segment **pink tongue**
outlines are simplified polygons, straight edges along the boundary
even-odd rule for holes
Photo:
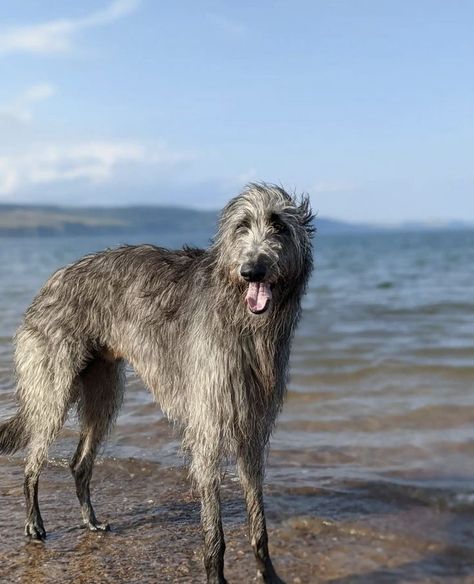
[[[258,312],[262,311],[266,308],[267,304],[272,298],[272,293],[269,285],[265,283],[251,282],[249,285],[247,293],[246,298],[247,303],[251,311]]]

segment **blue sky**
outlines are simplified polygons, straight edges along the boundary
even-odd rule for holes
[[[311,0],[238,1],[83,0],[77,3],[60,0],[0,1],[2,16],[0,31],[0,201],[87,204],[167,203],[212,208],[219,207],[250,179],[281,183],[290,190],[309,192],[320,215],[355,221],[396,222],[406,220],[441,221],[453,219],[474,220],[474,3],[470,0]]]

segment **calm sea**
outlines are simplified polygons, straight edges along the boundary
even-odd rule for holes
[[[307,484],[326,483],[345,478],[406,483],[444,491],[447,498],[474,497],[474,232],[442,233],[382,233],[317,236],[315,243],[316,269],[304,303],[304,315],[294,343],[290,392],[273,439],[269,473],[272,481]],[[0,419],[5,417],[13,410],[12,351],[11,338],[20,321],[22,314],[44,280],[57,268],[89,252],[122,243],[110,236],[93,238],[73,237],[0,239]],[[130,372],[129,392],[116,429],[105,450],[104,456],[136,457],[179,465],[176,442],[144,387]],[[162,237],[145,234],[127,239],[130,243],[149,242],[176,248],[184,243],[207,245],[207,233],[188,233]]]

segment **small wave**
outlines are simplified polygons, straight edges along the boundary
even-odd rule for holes
[[[360,486],[360,490],[370,497],[401,501],[408,501],[417,502],[427,506],[434,507],[440,510],[460,511],[474,513],[474,492],[469,490],[460,492],[465,485],[467,479],[459,478],[454,478],[447,480],[433,478],[429,480],[393,480],[383,480],[364,483]]]
[[[405,316],[448,315],[474,315],[474,303],[458,302],[440,302],[438,303],[419,304],[405,307],[393,307],[389,304],[381,304],[371,305],[367,307],[367,311],[378,318],[382,316],[392,316],[401,317]]]
[[[379,282],[376,286],[377,289],[391,289],[395,286],[394,282],[390,281],[381,281],[383,282]]]

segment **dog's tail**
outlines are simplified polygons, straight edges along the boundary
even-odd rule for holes
[[[21,411],[7,421],[0,425],[0,454],[11,454],[27,446],[30,437],[28,431],[27,433],[25,418]]]

